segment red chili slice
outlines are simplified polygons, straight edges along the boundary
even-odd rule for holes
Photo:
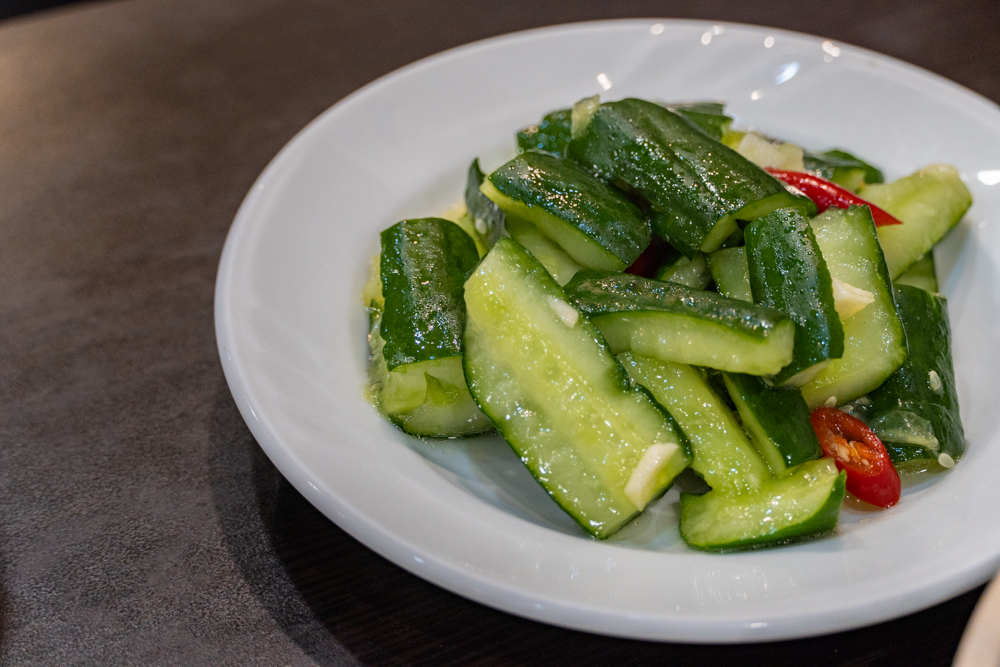
[[[847,471],[846,489],[856,497],[875,506],[889,508],[899,501],[901,490],[900,478],[889,457],[882,442],[864,423],[842,411],[834,408],[821,407],[812,411],[810,420],[825,455],[835,459],[838,469]]]
[[[766,171],[782,181],[798,189],[815,203],[820,214],[830,206],[844,209],[854,206],[866,205],[870,208],[875,226],[881,226],[903,224],[902,222],[884,210],[834,183],[813,174],[803,172],[780,170],[766,167]]]

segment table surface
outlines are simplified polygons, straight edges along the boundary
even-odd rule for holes
[[[0,490],[0,663],[5,664],[461,665],[786,663],[846,665],[949,664],[981,588],[919,613],[865,629],[812,639],[747,646],[690,646],[619,640],[554,628],[498,612],[443,591],[385,561],[326,520],[285,481],[258,448],[230,397],[217,356],[213,325],[213,282],[225,234],[243,196],[268,161],[304,124],[355,89],[408,62],[459,44],[529,27],[596,18],[666,16],[758,23],[811,33],[881,51],[944,75],[996,101],[1000,99],[1000,6],[990,1],[783,2],[549,0],[347,2],[255,0],[126,0],[90,3],[21,17],[0,24]]]

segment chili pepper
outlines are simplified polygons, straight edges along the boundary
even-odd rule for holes
[[[772,168],[766,168],[767,172],[783,182],[796,188],[815,203],[820,213],[832,206],[845,209],[851,206],[868,206],[871,212],[875,226],[881,226],[902,224],[902,222],[884,210],[834,183],[813,174],[803,172],[780,170]]]
[[[847,471],[846,490],[859,499],[874,505],[887,508],[893,506],[900,500],[901,483],[898,473],[894,467],[882,442],[863,422],[836,408],[821,407],[811,411],[810,420],[825,456],[834,458],[838,469]]]

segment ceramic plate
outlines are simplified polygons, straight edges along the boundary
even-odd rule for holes
[[[981,584],[1000,563],[1000,444],[997,399],[1000,380],[1000,270],[1000,109],[954,83],[904,63],[854,47],[768,28],[686,21],[635,20],[568,25],[519,33],[458,48],[405,67],[359,90],[316,119],[282,150],[254,185],[235,220],[224,248],[216,288],[216,323],[223,368],[239,408],[262,448],[298,490],[340,527],[389,560],[450,591],[508,612],[560,626],[625,637],[692,642],[747,642],[806,636],[861,626],[919,610]],[[542,491],[504,443],[495,437],[437,442],[410,439],[383,420],[366,400],[366,317],[359,297],[382,230],[400,219],[435,215],[462,197],[466,167],[477,155],[488,171],[514,155],[513,133],[550,111],[596,93],[613,100],[631,95],[669,101],[723,100],[737,123],[817,149],[835,146],[858,152],[895,178],[932,162],[957,165],[976,200],[965,220],[936,251],[943,290],[950,298],[958,388],[970,450],[954,471],[910,484],[897,508],[877,513],[845,508],[840,528],[834,536],[783,548],[725,555],[688,550],[677,535],[677,491],[669,493],[611,541],[587,539]]]

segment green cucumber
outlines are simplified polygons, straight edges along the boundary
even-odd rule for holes
[[[498,206],[482,193],[480,189],[485,177],[476,158],[472,163],[469,168],[465,193],[465,200],[468,214],[472,219],[473,223],[474,237],[478,245],[488,250],[504,231],[504,215]]]
[[[716,140],[720,140],[730,127],[733,119],[723,113],[724,105],[717,102],[698,102],[694,103],[673,103],[665,105],[667,109],[681,116],[693,124],[706,134]]]
[[[832,149],[818,153],[805,152],[803,161],[806,170],[854,192],[866,184],[882,183],[884,179],[882,172],[877,168],[847,152],[837,149]]]
[[[464,282],[480,259],[472,238],[456,224],[439,218],[404,220],[381,233],[382,249],[379,267],[382,303],[372,300],[370,342],[372,354],[372,378],[378,404],[391,420],[410,434],[433,437],[451,437],[488,431],[492,428],[471,399],[462,374],[461,347],[465,319]]]
[[[691,461],[690,444],[670,417],[645,391],[631,383],[594,326],[567,302],[565,293],[531,254],[511,239],[501,238],[467,281],[464,289],[468,315],[464,339],[465,373],[473,398],[550,496],[585,530],[600,539],[611,535],[669,487],[675,477]]]
[[[719,293],[726,297],[749,302],[753,302],[745,246],[721,249],[708,255],[707,260],[711,274]]]
[[[518,152],[522,153],[529,150],[543,152],[564,157],[571,137],[571,109],[560,109],[545,115],[538,124],[529,126],[519,131],[516,136]]]
[[[835,308],[830,274],[807,218],[799,209],[779,209],[745,227],[746,252],[751,288],[755,303],[774,308],[787,314],[796,324],[795,345],[791,363],[775,375],[775,382],[802,387],[831,360],[843,355],[844,341],[843,329]]]
[[[511,238],[527,249],[544,266],[560,285],[565,285],[582,267],[564,250],[556,243],[540,232],[537,227],[519,218],[512,217],[506,221],[506,228]]]
[[[960,415],[952,363],[950,332],[945,299],[913,286],[895,285],[895,298],[906,334],[909,354],[904,364],[879,387],[870,393],[866,419],[869,426],[888,446],[892,445],[900,451],[889,450],[894,461],[910,459],[935,460],[942,454],[956,462],[964,453],[966,444]]]
[[[836,528],[846,491],[846,474],[838,471],[832,459],[825,458],[804,463],[789,475],[768,481],[755,493],[736,494],[715,490],[700,496],[681,494],[680,533],[686,544],[696,548],[711,551],[726,551],[783,544],[826,533]]]
[[[603,179],[623,186],[649,203],[652,209],[652,231],[690,258],[699,250],[710,252],[716,250],[737,227],[736,220],[753,220],[779,207],[798,205],[815,212],[815,205],[806,198],[792,194],[777,180],[735,152],[693,127],[689,121],[659,105],[636,99],[600,104],[573,136],[568,152],[569,156]]]
[[[574,163],[543,153],[529,151],[515,158],[494,171],[482,185],[482,192],[502,209],[507,217],[520,219],[535,225],[542,233],[557,243],[578,263],[584,267],[620,271],[632,264],[650,242],[649,224],[644,214],[618,191],[592,176]]]
[[[801,463],[821,457],[822,451],[810,421],[810,410],[800,392],[793,387],[771,387],[759,377],[749,375],[726,373],[723,377],[728,394],[732,399],[754,446],[776,476],[782,476]]]
[[[381,309],[374,301],[369,309],[372,314],[369,341],[371,349],[370,376],[376,405],[389,419],[407,433],[425,437],[447,438],[479,434],[493,430],[492,424],[479,409],[470,394],[464,378],[462,357],[454,356],[402,365],[389,372],[383,355],[384,341],[380,335]]]
[[[676,283],[704,291],[712,282],[712,276],[707,264],[705,255],[699,252],[692,259],[680,254],[674,261],[668,262],[658,268],[654,276],[658,280]]]
[[[912,265],[902,274],[897,278],[893,280],[893,285],[909,285],[920,288],[932,293],[937,293],[939,290],[933,253],[929,252]]]
[[[947,165],[932,165],[890,183],[867,186],[862,191],[860,196],[898,218],[904,224],[882,226],[877,230],[891,278],[895,279],[928,252],[960,221],[971,204],[971,194],[954,167]]]
[[[381,232],[380,273],[385,304],[381,325],[381,335],[385,342],[384,354],[388,370],[407,364],[460,355],[465,311],[463,296],[464,283],[480,259],[473,240],[456,224],[440,218],[424,218],[403,221]]]
[[[803,396],[811,409],[830,401],[841,404],[874,390],[901,365],[906,357],[906,338],[893,301],[892,287],[869,208],[861,206],[848,209],[831,208],[811,221],[811,226],[832,279],[870,293],[874,300],[849,317],[841,317],[844,335],[844,351],[841,357],[833,360],[806,384],[801,387]]]
[[[628,274],[581,270],[565,288],[573,304],[593,321],[615,353],[630,351],[663,359],[737,372],[760,374],[774,374],[790,361],[794,344],[795,327],[792,321],[778,311],[748,303],[726,298],[714,293]]]
[[[703,374],[689,365],[666,361],[626,352],[617,357],[633,380],[648,390],[653,396],[675,419],[691,443],[694,456],[691,466],[712,489],[726,489],[742,493],[758,489],[771,475],[767,465],[750,443],[731,411],[723,403]]]

